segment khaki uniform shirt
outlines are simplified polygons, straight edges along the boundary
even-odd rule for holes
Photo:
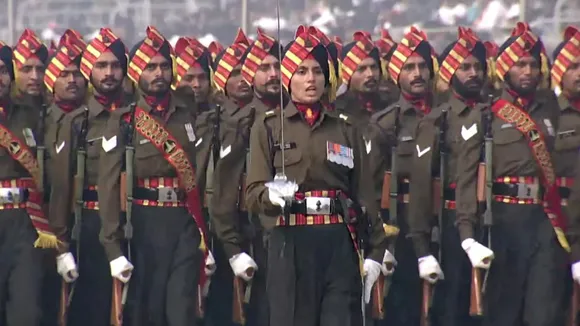
[[[370,225],[369,250],[369,257],[381,263],[387,243],[381,220],[378,216],[378,210],[372,198],[371,176],[368,169],[368,157],[362,136],[349,121],[327,113],[323,110],[319,119],[312,127],[305,123],[301,115],[293,103],[289,103],[284,110],[284,145],[279,142],[281,127],[280,110],[267,112],[262,119],[258,119],[252,128],[250,139],[250,159],[251,165],[248,170],[246,196],[248,211],[255,214],[261,214],[261,222],[266,230],[273,228],[282,210],[270,202],[265,183],[273,180],[274,176],[284,167],[288,180],[296,182],[299,186],[299,193],[314,190],[340,190],[348,194],[352,200],[366,207]],[[350,168],[345,164],[338,164],[328,159],[328,141],[352,149],[354,167]],[[285,148],[284,161],[282,158],[281,145]]]
[[[457,170],[456,204],[457,224],[461,239],[473,238],[473,228],[477,221],[478,204],[477,199],[477,172],[484,148],[484,131],[483,114],[474,114],[477,134],[463,142],[459,155],[462,159],[458,161]],[[494,116],[491,126],[491,131],[493,139],[493,153],[492,162],[493,178],[508,176],[528,176],[539,177],[541,173],[539,166],[529,147],[528,141],[524,135],[512,125]],[[559,107],[554,97],[538,94],[529,106],[527,111],[543,133],[546,144],[550,153],[553,151],[558,124]],[[512,103],[515,99],[505,90],[500,98]]]
[[[440,141],[442,129],[444,134],[444,150],[446,154],[445,178],[445,188],[450,189],[457,179],[457,164],[460,159],[459,155],[461,143],[466,139],[473,136],[477,131],[475,123],[478,119],[474,115],[479,115],[486,104],[478,104],[472,109],[459,99],[453,96],[448,101],[436,108],[421,121],[418,126],[416,144],[421,150],[415,152],[410,173],[412,177],[410,181],[410,202],[415,204],[409,206],[408,215],[409,231],[408,235],[413,241],[418,258],[429,255],[429,242],[434,214],[435,201],[434,194],[433,177],[440,177],[441,150]],[[448,111],[444,122],[443,110]]]
[[[225,117],[227,121],[222,130],[220,157],[214,172],[214,192],[210,209],[212,225],[217,235],[222,242],[228,258],[241,252],[241,246],[246,238],[243,233],[239,214],[245,203],[240,202],[243,198],[247,166],[250,132],[255,120],[263,121],[263,116],[270,108],[256,97],[252,102],[245,107],[226,111]]]
[[[123,169],[125,157],[125,146],[126,136],[121,128],[123,116],[130,111],[130,106],[115,111],[107,122],[107,126],[103,134],[98,173],[98,188],[99,206],[102,223],[101,240],[110,261],[122,255],[120,242],[123,237],[119,216],[121,211],[120,176]],[[141,96],[136,105],[147,112],[174,137],[188,155],[190,163],[195,165],[195,137],[190,132],[195,124],[188,108],[175,106],[172,98],[168,109],[163,118],[159,117]],[[145,137],[135,130],[133,140],[133,144],[135,148],[134,169],[134,178],[165,177],[177,177],[177,172],[173,166],[168,163],[163,154],[149,141]]]

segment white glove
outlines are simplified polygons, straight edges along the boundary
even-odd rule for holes
[[[211,280],[211,278],[207,278],[203,287],[203,289],[201,289],[201,294],[203,298],[206,298],[208,296],[210,288]],[[199,287],[198,285],[198,289],[199,291]]]
[[[247,254],[242,252],[231,257],[229,260],[230,265],[235,276],[239,277],[247,281],[252,280],[254,272],[258,269],[256,262]]]
[[[388,276],[393,274],[395,269],[395,267],[397,264],[397,262],[394,256],[389,250],[385,250],[385,253],[383,258],[383,262],[382,271],[385,276]]]
[[[365,276],[364,298],[366,304],[369,304],[373,286],[378,279],[382,271],[384,275],[384,266],[375,261],[371,259],[365,259],[364,261],[363,268]]]
[[[418,265],[420,278],[427,281],[432,284],[436,283],[439,280],[444,280],[444,275],[440,266],[436,258],[432,255],[428,255],[430,256],[425,256],[418,259]]]
[[[56,257],[57,267],[57,272],[61,275],[65,282],[70,283],[75,281],[79,277],[77,266],[73,257],[72,253],[68,252]]]
[[[268,198],[273,205],[279,206],[284,209],[286,202],[280,193],[276,190],[272,189],[268,189]]]
[[[463,249],[467,254],[471,262],[472,266],[476,268],[489,269],[492,261],[494,257],[493,251],[479,243],[471,238],[466,239],[461,243]]]
[[[207,277],[212,276],[215,272],[217,268],[215,260],[211,251],[208,251],[208,255],[205,261],[205,273]]]
[[[133,271],[134,267],[127,259],[125,256],[121,256],[110,262],[111,276],[119,280],[124,283],[126,283],[130,280],[132,271]]]
[[[580,284],[580,262],[577,262],[571,265],[572,275],[573,279],[579,284]]]

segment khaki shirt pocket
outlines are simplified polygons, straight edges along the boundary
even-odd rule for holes
[[[556,151],[565,151],[574,149],[575,150],[580,147],[580,135],[574,128],[569,130],[562,130],[557,133],[556,142],[556,146],[555,144]]]
[[[277,171],[283,167],[293,166],[300,163],[302,160],[302,153],[297,147],[292,149],[286,149],[284,152],[284,160],[282,160],[282,150],[276,150],[274,157],[273,164]]]
[[[525,136],[521,132],[514,127],[511,127],[498,130],[493,134],[493,143],[499,145],[506,145],[510,144],[515,143],[521,140]]]
[[[136,146],[135,153],[135,159],[141,161],[160,156],[162,156],[162,154],[151,142],[148,142],[144,143],[140,143]]]

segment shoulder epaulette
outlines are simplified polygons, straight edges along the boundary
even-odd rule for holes
[[[377,123],[380,119],[388,114],[392,111],[397,107],[399,107],[399,104],[393,104],[384,109],[381,110],[375,113],[371,116],[370,121],[372,123]]]
[[[267,118],[272,117],[276,115],[276,110],[268,110],[270,111],[266,111],[264,114],[264,117]]]

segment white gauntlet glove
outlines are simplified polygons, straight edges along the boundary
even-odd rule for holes
[[[469,258],[473,267],[478,268],[485,269],[489,269],[492,261],[494,257],[493,251],[471,238],[467,238],[461,244],[464,251],[465,251]]]
[[[572,275],[572,276],[575,282],[578,282],[576,283],[580,284],[580,262],[577,262],[571,265]]]
[[[397,262],[394,256],[389,250],[385,250],[385,253],[383,259],[383,266],[382,271],[385,276],[393,275]]]
[[[111,276],[119,280],[124,283],[126,283],[130,280],[131,276],[134,266],[129,262],[125,256],[121,256],[110,262]]]
[[[382,272],[385,276],[386,271],[383,265],[371,259],[364,259],[363,269],[365,276],[364,299],[366,304],[369,304],[373,286],[375,284],[379,277]]]
[[[247,254],[242,252],[231,257],[229,260],[230,265],[235,276],[242,278],[246,281],[250,281],[253,277],[254,273],[258,268],[256,262]]]
[[[444,280],[444,275],[440,266],[438,262],[434,256],[430,255],[429,256],[425,256],[418,259],[418,265],[420,278],[427,281],[432,284],[436,283],[439,280]]]
[[[75,281],[79,277],[77,266],[73,257],[72,253],[68,252],[56,257],[57,267],[57,272],[61,275],[65,282],[70,283]]]
[[[206,276],[210,277],[211,276],[214,274],[217,268],[215,260],[211,251],[208,251],[208,255],[205,261],[205,272]]]

